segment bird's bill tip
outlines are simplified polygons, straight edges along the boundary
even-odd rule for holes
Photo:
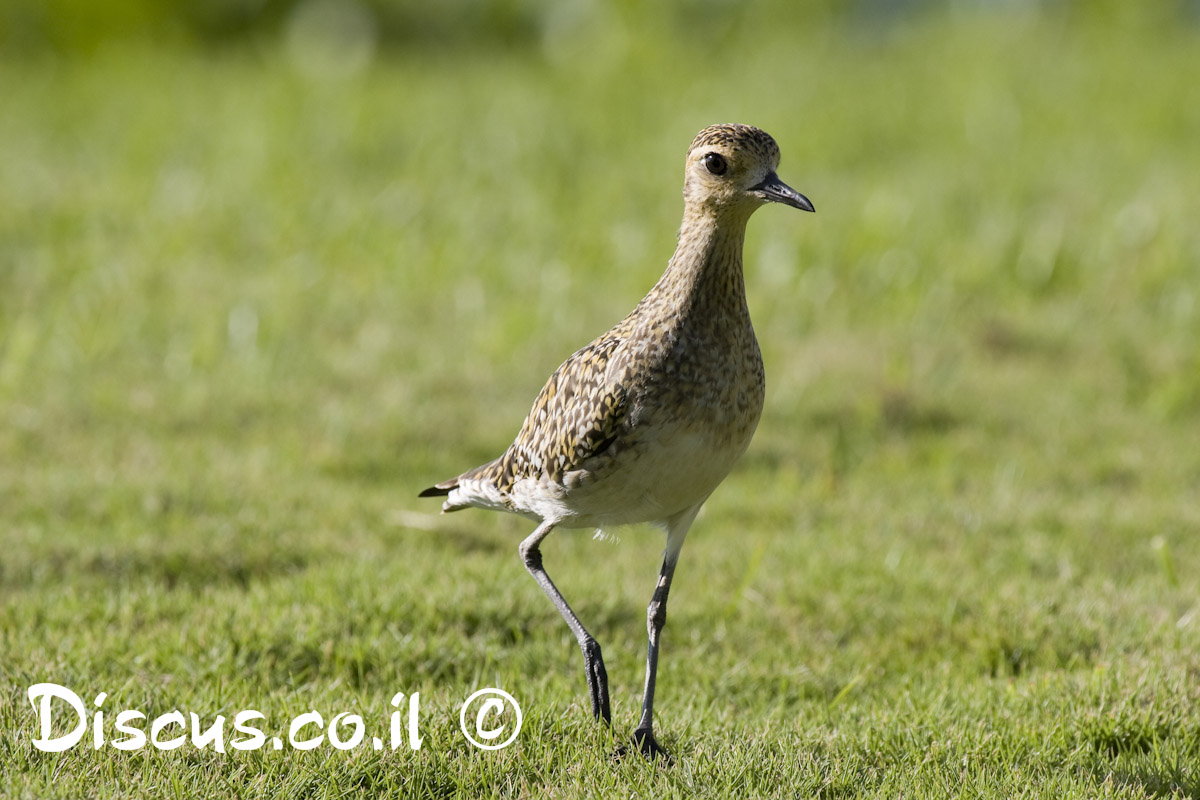
[[[815,207],[807,197],[781,181],[776,174],[772,172],[760,183],[753,187],[753,191],[768,202],[776,202],[809,212],[815,212]]]

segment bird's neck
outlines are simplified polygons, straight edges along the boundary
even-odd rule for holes
[[[676,249],[665,272],[650,294],[680,318],[688,318],[698,314],[701,318],[732,313],[747,313],[742,265],[743,246],[748,215],[730,214],[718,215],[707,209],[688,207],[685,211]]]

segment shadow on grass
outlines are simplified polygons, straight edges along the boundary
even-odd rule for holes
[[[1006,359],[1039,359],[1051,364],[1059,363],[1068,360],[1073,354],[1069,343],[1046,333],[999,318],[989,318],[979,326],[975,338],[979,348],[992,357]]]
[[[1180,726],[1170,718],[1148,712],[1145,716],[1124,714],[1087,716],[1079,724],[1079,737],[1102,759],[1126,761],[1118,767],[1099,765],[1092,771],[1100,783],[1111,783],[1126,789],[1135,789],[1149,797],[1164,798],[1186,797],[1200,800],[1200,775],[1194,771],[1200,752],[1200,730]],[[1176,754],[1163,760],[1159,754],[1168,752]],[[1171,764],[1153,763],[1169,760]]]
[[[744,462],[750,466],[773,470],[797,461],[796,442],[805,442],[804,451],[821,455],[812,465],[826,467],[839,474],[851,472],[871,452],[887,441],[904,440],[934,442],[959,430],[980,423],[963,410],[936,399],[921,396],[907,389],[894,387],[880,390],[849,403],[820,405],[797,410],[800,416],[788,424],[789,435],[763,439],[745,457]]]
[[[1111,782],[1122,789],[1144,792],[1146,797],[1163,798],[1187,798],[1191,800],[1200,800],[1200,777],[1186,775],[1176,768],[1166,773],[1149,769],[1128,771],[1122,770],[1106,771],[1098,768],[1094,773],[1099,783]]]
[[[53,582],[74,581],[91,578],[114,584],[135,581],[159,583],[168,589],[196,589],[211,585],[232,585],[243,587],[264,579],[298,572],[309,564],[311,555],[277,549],[247,550],[229,550],[218,552],[197,552],[185,550],[150,550],[116,547],[100,550],[56,549],[37,553],[16,562],[0,563],[0,584],[8,588],[25,588]]]
[[[519,538],[512,541],[493,532],[475,532],[464,526],[453,526],[440,529],[430,535],[436,537],[437,546],[452,550],[457,554],[496,554],[499,558],[506,554],[516,561],[518,557],[518,548]]]

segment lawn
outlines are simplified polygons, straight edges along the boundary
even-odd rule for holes
[[[75,57],[6,56],[0,62],[0,795],[16,797],[885,797],[1200,798],[1200,91],[1200,28],[1145,20],[1135,25],[1013,10],[908,20],[782,25],[747,12],[737,25],[676,31],[595,5],[582,21],[563,12],[536,47],[387,49],[318,73],[300,63],[305,51],[266,40],[210,51],[134,42]],[[443,517],[416,492],[500,453],[553,367],[626,313],[659,276],[674,245],[685,147],[698,129],[718,120],[759,124],[780,142],[782,178],[815,201],[815,216],[767,207],[749,223],[745,280],[769,380],[766,410],[750,450],[695,523],[676,574],[659,675],[657,726],[675,766],[609,758],[638,718],[648,603],[664,540],[651,528],[622,529],[617,543],[562,530],[543,546],[547,568],[604,648],[613,693],[614,731],[591,721],[579,649],[516,555],[529,521],[475,511]],[[384,735],[394,693],[420,693],[421,749],[114,749],[116,713],[224,715],[259,709],[268,738],[305,712],[362,714],[369,735]],[[106,745],[41,753],[28,688],[43,681],[72,688],[88,709],[102,691]],[[459,705],[484,686],[513,693],[526,714],[517,742],[494,753],[471,748],[458,729]]]

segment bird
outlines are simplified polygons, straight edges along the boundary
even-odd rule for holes
[[[444,497],[443,514],[471,507],[515,513],[538,523],[518,547],[522,562],[566,622],[582,651],[593,716],[611,726],[608,680],[600,646],[578,618],[545,569],[540,545],[557,528],[592,528],[602,531],[629,524],[652,523],[666,530],[666,543],[659,575],[647,611],[648,644],[641,717],[621,755],[634,749],[650,760],[674,761],[654,736],[654,700],[658,660],[670,588],[684,540],[698,512],[749,445],[764,406],[764,367],[747,305],[743,272],[743,246],[748,219],[757,208],[773,202],[810,212],[816,211],[810,200],[777,177],[780,151],[775,139],[757,126],[719,123],[700,130],[689,146],[685,162],[684,211],[675,250],[661,278],[623,320],[565,360],[545,383],[512,444],[497,458],[420,492],[419,497]]]

